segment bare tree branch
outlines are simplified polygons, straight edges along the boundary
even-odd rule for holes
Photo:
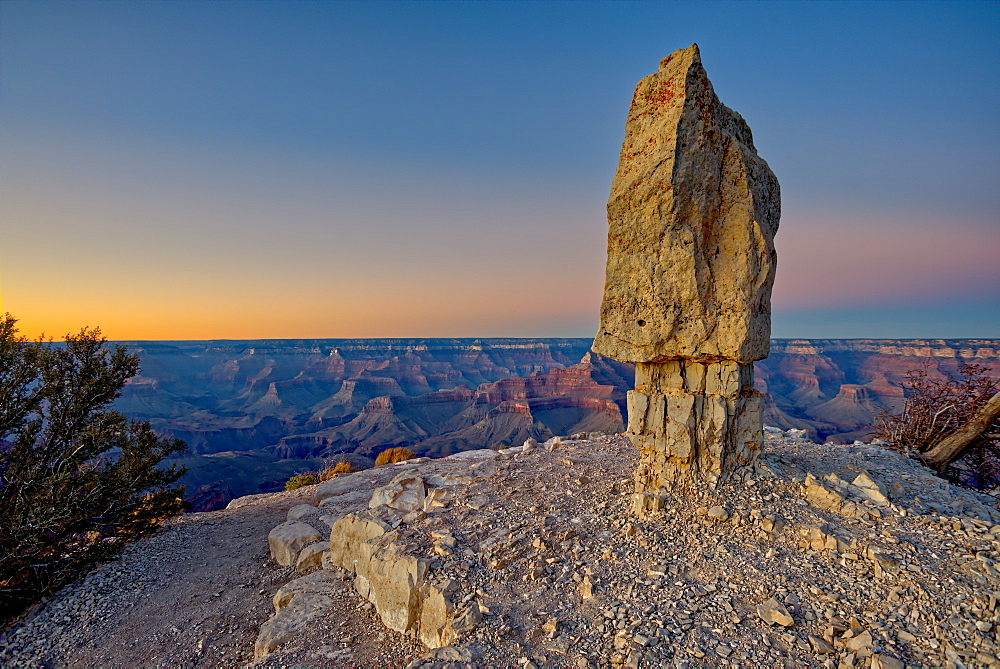
[[[963,425],[957,430],[940,440],[928,450],[920,455],[921,459],[939,471],[959,456],[967,447],[984,438],[984,433],[1000,415],[1000,392],[997,392]]]

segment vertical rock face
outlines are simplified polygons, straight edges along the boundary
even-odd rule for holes
[[[656,362],[681,358],[703,361],[732,360],[748,363],[768,356],[770,324],[770,294],[775,272],[774,234],[778,225],[780,205],[777,181],[765,162],[756,154],[750,129],[740,115],[719,102],[702,66],[696,44],[664,58],[659,71],[639,81],[626,124],[626,134],[608,205],[609,229],[606,286],[594,352],[625,362]]]
[[[608,205],[609,228],[606,282],[599,329],[592,350],[615,360],[637,363],[636,389],[629,396],[629,432],[644,456],[636,476],[639,511],[658,508],[658,496],[671,487],[695,481],[719,482],[753,462],[761,443],[760,400],[753,388],[753,361],[768,357],[770,329],[770,297],[776,262],[773,240],[781,214],[778,183],[768,166],[756,153],[750,129],[742,117],[719,101],[701,63],[697,44],[662,59],[658,72],[639,81],[626,124],[626,134]]]
[[[763,437],[761,420],[762,398],[753,388],[753,366],[732,361],[707,363],[685,360],[676,360],[663,363],[637,363],[636,368],[636,389],[628,394],[629,435],[642,455],[636,474],[636,509],[641,515],[660,509],[663,492],[695,482],[716,484],[747,469],[757,458]]]

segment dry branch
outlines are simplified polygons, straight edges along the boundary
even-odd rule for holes
[[[940,471],[963,452],[968,447],[980,439],[987,438],[985,433],[1000,415],[1000,392],[996,392],[962,427],[940,440],[920,456],[927,464]]]

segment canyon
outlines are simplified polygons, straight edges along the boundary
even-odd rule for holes
[[[185,440],[190,451],[176,460],[187,467],[187,497],[197,510],[217,509],[240,495],[279,490],[290,476],[342,457],[364,468],[386,447],[405,446],[420,456],[440,457],[466,450],[520,445],[525,439],[594,432],[616,433],[624,429],[625,398],[634,381],[634,367],[590,353],[591,339],[495,339],[356,339],[155,342],[123,342],[142,359],[142,373],[128,382],[115,407],[131,417],[149,421],[160,434]],[[983,365],[993,377],[1000,375],[1000,339],[833,340],[772,339],[770,357],[755,364],[755,385],[763,396],[765,425],[783,429],[802,429],[814,440],[846,443],[870,438],[868,427],[879,412],[900,406],[906,373],[924,368],[934,377],[956,372],[962,363]]]

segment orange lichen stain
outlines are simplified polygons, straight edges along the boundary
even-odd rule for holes
[[[675,78],[665,80],[661,80],[644,96],[646,101],[662,105],[673,100],[675,96]]]

